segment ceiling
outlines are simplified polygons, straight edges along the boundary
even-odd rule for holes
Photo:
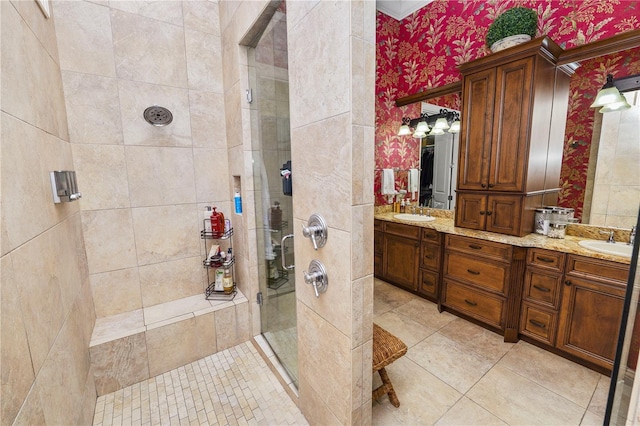
[[[432,2],[434,0],[376,0],[376,6],[377,10],[399,21],[421,8]]]

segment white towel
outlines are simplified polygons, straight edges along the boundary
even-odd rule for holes
[[[408,173],[408,189],[411,194],[411,199],[415,199],[416,198],[416,194],[419,190],[419,178],[418,169],[410,169]]]
[[[384,195],[395,195],[396,193],[395,188],[395,184],[394,169],[383,169],[382,176],[382,180],[381,193]]]

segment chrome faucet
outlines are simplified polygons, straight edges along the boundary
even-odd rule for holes
[[[614,236],[614,231],[604,231],[600,230],[599,233],[602,234],[608,234],[607,244],[608,243],[615,243]]]
[[[636,226],[632,226],[630,234],[628,243],[629,245],[633,245],[635,241],[636,231]]]

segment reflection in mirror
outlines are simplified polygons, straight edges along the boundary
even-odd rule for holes
[[[640,199],[640,170],[638,166],[640,162],[640,91],[622,93],[632,108],[619,112],[599,113],[595,114],[584,200],[582,223],[623,228],[630,228],[635,225]]]
[[[445,132],[439,135],[427,135],[419,146],[420,167],[421,171],[420,180],[420,204],[439,209],[452,210],[455,206],[455,193],[457,174],[458,141],[459,137],[458,133]],[[434,114],[438,113],[443,107],[422,102],[421,113]]]

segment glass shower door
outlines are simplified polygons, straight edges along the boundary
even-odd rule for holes
[[[297,387],[297,350],[296,305],[293,264],[293,238],[282,239],[293,233],[292,197],[291,188],[291,156],[286,26],[286,15],[283,1],[274,14],[250,57],[250,64],[255,69],[254,92],[253,101],[255,105],[252,118],[259,137],[254,139],[253,162],[254,168],[256,224],[260,289],[262,295],[261,316],[261,333]]]

